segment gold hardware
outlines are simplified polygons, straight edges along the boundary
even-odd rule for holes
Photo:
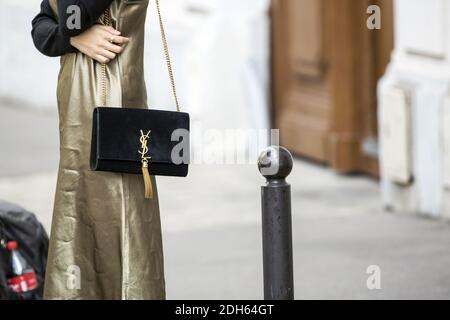
[[[152,158],[148,156],[147,155],[149,150],[148,147],[148,141],[150,137],[149,136],[151,132],[151,130],[149,130],[147,134],[146,133],[145,135],[143,130],[140,130],[141,137],[140,135],[141,150],[137,152],[142,155],[141,156],[142,162],[148,162],[148,159]]]
[[[137,152],[141,155],[142,171],[144,180],[145,194],[145,198],[150,199],[153,197],[153,190],[150,176],[148,168],[148,163],[151,158],[148,154],[149,151],[148,142],[150,138],[151,129],[145,135],[143,130],[140,130],[140,134],[141,134],[140,138],[141,148],[142,149]]]
[[[106,64],[101,64],[101,74],[102,82],[101,86],[102,96],[102,106],[106,107],[107,105],[107,89],[106,78],[107,68]],[[111,26],[111,21],[110,12],[109,8],[107,8],[103,15],[102,21],[104,25],[109,26]]]

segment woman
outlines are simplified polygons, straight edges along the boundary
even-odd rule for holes
[[[89,160],[91,137],[92,114],[94,107],[106,105],[110,107],[148,107],[143,71],[144,28],[148,0],[43,0],[41,7],[41,12],[33,21],[32,35],[36,47],[47,56],[62,56],[57,92],[60,127],[60,164],[56,192],[44,296],[48,299],[165,299],[165,291],[161,231],[158,200],[155,182],[152,176],[154,194],[152,200],[144,199],[144,188],[142,177],[135,175],[89,171]],[[103,98],[102,64],[106,64],[106,94]],[[77,21],[73,15],[79,13],[79,25],[67,23]],[[79,10],[73,10],[75,4]]]

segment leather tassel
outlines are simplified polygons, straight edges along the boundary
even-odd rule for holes
[[[150,175],[148,169],[148,163],[143,163],[142,167],[142,171],[144,180],[145,194],[145,198],[148,199],[152,199],[153,197],[153,190]]]

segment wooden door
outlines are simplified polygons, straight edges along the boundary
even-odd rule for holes
[[[378,171],[376,152],[377,121],[376,110],[376,85],[388,62],[393,45],[392,10],[392,0],[272,0],[273,92],[273,111],[274,127],[280,128],[281,142],[294,153],[329,165],[334,169],[341,172],[352,172],[361,171],[376,175]],[[368,30],[366,23],[368,17],[367,9],[370,4],[380,5],[382,12],[382,30]]]

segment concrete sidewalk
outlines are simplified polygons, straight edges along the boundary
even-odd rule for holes
[[[296,160],[294,169],[288,180],[292,184],[295,281],[296,298],[364,299],[419,298],[450,299],[450,227],[447,222],[430,220],[411,215],[393,215],[380,210],[378,183],[370,178],[338,176],[325,168]],[[260,186],[264,181],[255,166],[192,166],[188,179],[158,178],[164,237],[167,289],[169,299],[262,299],[262,266],[260,208]],[[58,158],[58,128],[56,114],[39,114],[23,109],[0,106],[0,198],[17,203],[36,213],[48,229],[50,225]],[[366,268],[372,264],[381,267],[381,290],[369,291],[366,286]]]

